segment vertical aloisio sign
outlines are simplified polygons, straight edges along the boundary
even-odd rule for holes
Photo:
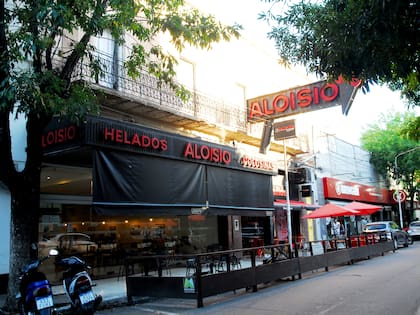
[[[355,95],[356,91],[360,84],[360,80],[355,80],[349,83],[340,78],[334,82],[321,81],[307,85],[298,87],[259,97],[247,100],[248,115],[247,116],[249,122],[256,122],[268,120],[272,120],[276,118],[289,116],[302,113],[327,108],[334,106],[342,106],[343,114],[347,114]]]

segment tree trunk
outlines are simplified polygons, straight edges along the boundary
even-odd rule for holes
[[[38,236],[39,204],[39,194],[33,186],[37,178],[39,187],[39,175],[34,174],[33,179],[28,180],[21,174],[18,175],[13,184],[18,188],[11,193],[11,219],[10,252],[9,278],[8,285],[8,292],[6,302],[8,310],[16,310],[16,301],[15,297],[19,287],[19,278],[21,267],[37,257],[37,250],[31,245],[37,242]]]
[[[16,173],[8,180],[8,186],[11,196],[11,214],[10,259],[8,289],[6,301],[6,307],[10,310],[16,310],[16,301],[15,297],[19,287],[19,277],[21,268],[32,260],[37,258],[38,251],[34,245],[37,245],[38,239],[40,184],[40,173],[42,157],[41,137],[46,121],[34,114],[28,114],[27,119],[27,157],[25,167],[22,172]]]

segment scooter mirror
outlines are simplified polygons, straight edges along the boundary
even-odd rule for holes
[[[57,256],[59,254],[58,250],[55,249],[51,249],[49,252],[49,256]]]

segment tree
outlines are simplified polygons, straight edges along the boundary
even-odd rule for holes
[[[210,49],[213,42],[228,41],[233,37],[239,37],[240,25],[225,26],[221,24],[212,16],[202,14],[193,8],[188,8],[182,0],[113,1],[103,0],[13,0],[0,2],[0,148],[0,179],[9,189],[11,196],[11,247],[7,303],[8,308],[14,308],[14,297],[17,290],[17,279],[21,265],[38,254],[35,250],[31,251],[31,244],[37,242],[38,229],[39,211],[40,171],[42,160],[41,138],[43,130],[54,116],[68,116],[74,119],[81,119],[87,112],[97,112],[96,93],[82,82],[71,81],[76,65],[83,59],[90,61],[92,76],[100,76],[103,72],[102,66],[94,55],[95,48],[88,43],[93,36],[100,36],[105,30],[110,31],[116,44],[124,45],[126,33],[137,40],[131,48],[132,53],[125,64],[131,77],[139,76],[142,68],[147,68],[149,72],[157,77],[160,83],[166,83],[181,97],[187,97],[186,90],[174,81],[176,58],[164,52],[153,40],[163,33],[169,34],[174,47],[180,51],[188,44],[203,49]],[[26,148],[27,158],[23,172],[15,169],[11,151],[10,118],[24,115],[26,120],[27,138]],[[74,40],[71,51],[60,51],[59,41],[69,37]],[[62,66],[53,63],[58,56],[64,60]],[[78,38],[71,34],[82,34]]]
[[[411,0],[343,0],[302,1],[267,0],[274,3],[285,2],[290,3],[289,8],[278,14],[274,13],[278,6],[274,5],[270,11],[261,13],[259,18],[274,23],[268,37],[274,40],[280,56],[285,63],[303,64],[311,72],[334,79],[342,74],[345,79],[350,80],[355,77],[361,79],[364,83],[363,87],[365,91],[369,91],[369,85],[374,83],[387,84],[391,89],[401,91],[401,95],[405,97],[412,105],[420,105],[420,75],[419,62],[420,54],[419,33],[418,2]]]
[[[401,135],[408,139],[419,142],[420,140],[420,116],[416,116],[418,117],[410,117],[408,121],[404,123],[404,124],[401,131]]]
[[[369,126],[369,130],[362,134],[361,141],[363,148],[371,153],[371,161],[379,174],[386,178],[391,175],[402,182],[404,188],[408,193],[410,203],[410,209],[413,209],[414,201],[414,197],[420,186],[420,150],[418,150],[420,142],[406,137],[405,130],[415,117],[413,113],[405,113],[404,115],[398,114],[394,114],[382,115],[381,119],[376,123]],[[398,157],[398,170],[395,170],[395,158],[399,153],[411,150],[413,151]],[[413,218],[405,218],[409,220]]]

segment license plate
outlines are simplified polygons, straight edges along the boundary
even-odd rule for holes
[[[43,297],[39,297],[35,299],[36,303],[37,310],[41,310],[46,308],[53,307],[53,298],[50,294],[50,296]]]
[[[81,304],[86,304],[90,302],[95,300],[95,296],[93,292],[94,291],[89,291],[80,294],[80,300]]]

